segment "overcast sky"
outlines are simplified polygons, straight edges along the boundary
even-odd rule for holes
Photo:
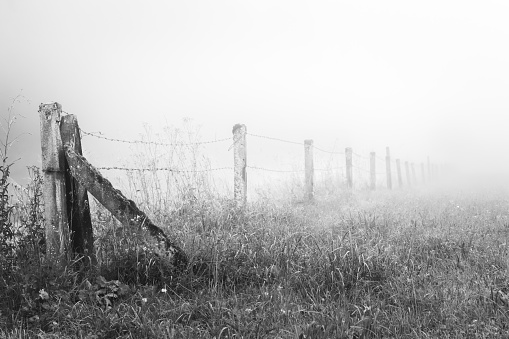
[[[17,122],[16,134],[28,132],[12,150],[11,158],[22,158],[13,169],[15,180],[23,181],[26,164],[40,164],[38,104],[57,100],[66,112],[76,114],[83,130],[100,131],[112,137],[132,139],[138,136],[145,122],[156,127],[166,123],[178,125],[183,117],[189,117],[202,126],[203,139],[229,137],[234,123],[246,123],[249,132],[299,141],[309,138],[326,149],[352,147],[363,152],[377,151],[381,156],[387,145],[400,158],[418,162],[429,156],[439,162],[459,162],[478,158],[486,168],[509,167],[509,3],[503,0],[465,1],[297,1],[238,1],[53,1],[0,0],[0,110],[3,118],[13,98],[21,92],[30,101],[17,104],[15,110],[27,117]],[[92,140],[83,145],[90,152],[110,160],[115,151]],[[268,153],[278,151],[276,145]]]

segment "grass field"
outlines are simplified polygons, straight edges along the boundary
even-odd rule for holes
[[[177,212],[158,211],[155,218],[191,257],[192,264],[187,271],[178,273],[163,259],[154,254],[146,240],[114,229],[114,221],[95,220],[96,248],[100,265],[95,272],[56,272],[47,270],[35,244],[18,251],[14,261],[3,258],[0,286],[1,291],[0,338],[509,338],[509,277],[508,272],[509,198],[505,193],[429,190],[343,193],[307,204],[301,203],[274,204],[266,202],[251,205],[242,214],[227,200],[194,201]]]

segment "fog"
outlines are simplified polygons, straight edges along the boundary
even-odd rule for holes
[[[55,101],[61,103],[64,111],[76,115],[83,130],[114,138],[130,140],[142,138],[145,123],[159,133],[163,125],[182,126],[184,117],[190,118],[204,141],[231,137],[232,125],[245,123],[249,133],[298,142],[313,138],[315,145],[326,150],[343,152],[346,146],[365,157],[374,150],[380,158],[385,156],[385,147],[390,146],[393,157],[418,165],[429,157],[434,164],[447,164],[463,182],[504,181],[509,170],[509,99],[509,22],[509,5],[504,1],[331,1],[155,1],[151,3],[90,1],[84,2],[5,0],[0,3],[0,108],[3,119],[14,98],[21,93],[22,97],[12,111],[23,115],[13,127],[13,136],[20,136],[9,152],[11,161],[20,158],[12,167],[12,179],[22,184],[28,182],[26,165],[40,165],[40,150],[38,104]],[[282,170],[303,166],[303,147],[250,137],[248,145],[249,165]],[[98,166],[112,166],[130,162],[131,148],[90,137],[84,137],[85,154]],[[212,167],[232,166],[231,142],[205,148]],[[344,162],[344,158],[323,156],[316,166]]]

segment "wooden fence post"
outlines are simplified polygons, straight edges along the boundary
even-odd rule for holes
[[[247,173],[246,169],[247,165],[246,136],[246,126],[242,124],[237,124],[233,127],[232,134],[233,132],[234,152],[234,199],[237,207],[245,207],[247,200]]]
[[[387,185],[388,189],[392,189],[392,180],[391,167],[390,148],[388,147],[386,147],[386,169],[387,181]]]
[[[305,199],[309,201],[313,200],[314,196],[314,174],[313,151],[313,140],[304,140],[305,158]]]
[[[403,183],[401,169],[400,159],[396,159],[397,172],[398,180],[398,184],[400,188],[403,187]]]
[[[163,230],[153,223],[146,214],[139,209],[134,202],[126,198],[121,191],[114,188],[109,180],[105,178],[82,156],[76,153],[70,145],[65,145],[65,154],[73,177],[78,181],[117,219],[126,227],[135,232],[139,231],[146,232],[150,235],[155,238],[158,246],[164,246],[166,253],[170,255],[173,265],[177,268],[182,269],[186,267],[189,261],[187,256],[183,250],[175,243],[167,237]]]
[[[43,188],[46,241],[46,254],[48,261],[56,267],[62,268],[68,263],[69,255],[68,251],[69,241],[69,232],[65,180],[64,159],[65,155],[60,133],[60,122],[62,109],[60,104],[54,103],[43,104],[39,105],[42,156]]]
[[[431,181],[432,177],[432,172],[431,167],[430,158],[428,155],[427,160],[428,173],[428,177]]]
[[[425,165],[423,161],[421,164],[421,167],[422,179],[423,185],[426,181],[425,174]]]
[[[71,232],[70,236],[73,254],[77,254],[81,256],[85,267],[96,264],[95,253],[93,243],[93,231],[87,190],[71,175],[69,165],[67,160],[64,161],[65,175],[65,181],[67,192],[67,209]],[[60,132],[63,145],[71,147],[77,154],[82,155],[81,137],[77,119],[75,115],[67,115],[62,117],[60,128]]]
[[[415,164],[412,162],[410,166],[411,166],[412,178],[414,185],[418,184],[417,183],[417,178],[415,168]]]
[[[411,186],[411,183],[410,170],[408,161],[405,161],[405,169],[407,181],[407,185],[410,186]]]
[[[347,186],[350,189],[354,188],[353,187],[353,151],[351,147],[347,147],[345,150],[346,160],[346,166]]]
[[[376,190],[376,154],[375,152],[371,152],[370,155],[370,176],[371,180],[370,181],[371,185],[371,190]]]

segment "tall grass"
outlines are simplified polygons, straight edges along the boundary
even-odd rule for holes
[[[251,204],[243,211],[237,210],[231,200],[207,191],[206,186],[194,187],[201,194],[190,199],[186,192],[201,181],[180,182],[179,196],[168,198],[156,188],[156,178],[144,177],[145,183],[130,183],[142,191],[138,200],[154,220],[180,243],[192,260],[185,272],[175,272],[145,238],[121,227],[97,206],[93,215],[99,264],[96,270],[88,272],[53,272],[45,269],[43,256],[34,247],[17,249],[16,264],[1,272],[0,338],[377,338],[509,338],[509,281],[508,268],[509,200],[506,194],[468,194],[427,189],[407,191],[318,191],[316,202],[310,203],[263,200]]]

